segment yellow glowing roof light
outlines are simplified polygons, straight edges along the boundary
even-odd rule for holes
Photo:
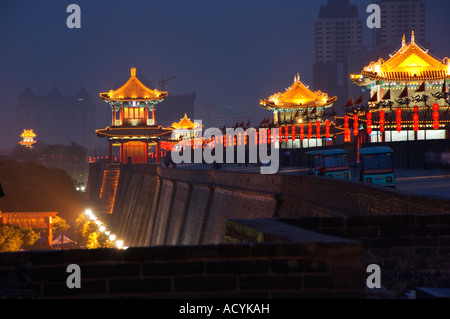
[[[324,93],[320,91],[312,91],[300,81],[300,77],[298,74],[294,78],[294,83],[283,93],[279,92],[274,94],[263,100],[260,100],[260,105],[267,107],[276,108],[295,108],[323,106],[329,106],[333,104],[337,99],[337,97],[329,98],[327,93]]]
[[[156,89],[153,90],[145,86],[136,76],[136,68],[132,67],[130,71],[131,75],[129,79],[123,86],[116,90],[111,90],[108,92],[100,93],[100,97],[105,100],[119,101],[155,101],[163,99],[167,97],[168,93],[166,92],[161,92]]]
[[[351,80],[365,86],[367,81],[363,81],[363,77],[371,81],[375,80],[396,81],[410,81],[415,80],[419,81],[430,80],[440,80],[450,78],[450,66],[448,58],[440,60],[430,55],[427,50],[420,47],[415,41],[414,31],[412,31],[411,42],[407,45],[404,36],[402,40],[402,47],[386,61],[380,59],[376,62],[372,62],[362,70],[361,75],[351,75]]]
[[[192,129],[196,128],[200,126],[200,124],[196,122],[193,122],[188,118],[186,112],[185,115],[178,123],[176,122],[173,123],[172,126],[175,129]]]

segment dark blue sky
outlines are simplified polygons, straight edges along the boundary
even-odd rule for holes
[[[275,0],[164,0],[158,1],[139,0],[0,0],[0,134],[0,150],[17,144],[17,137],[5,138],[9,131],[15,131],[13,110],[18,96],[27,85],[37,94],[44,95],[50,92],[55,83],[64,94],[75,94],[83,84],[98,99],[98,93],[112,89],[117,82],[125,82],[129,76],[129,69],[134,66],[152,81],[156,82],[163,76],[179,75],[166,86],[170,94],[197,92],[196,105],[203,106],[205,100],[214,102],[220,107],[230,107],[252,114],[253,125],[269,113],[259,108],[258,100],[279,91],[290,85],[295,74],[299,72],[303,83],[312,84],[312,66],[314,62],[314,21],[317,17],[320,5],[326,4],[326,0],[315,1]],[[450,7],[449,1],[427,0],[427,40],[431,42],[433,53],[440,58],[450,55],[450,43],[445,25]],[[66,7],[74,2],[81,7],[81,29],[68,29],[66,25]],[[367,16],[365,9],[370,0],[350,2],[358,5],[361,17],[364,22]],[[104,111],[107,105],[98,100],[96,108]],[[174,114],[175,121],[183,114]],[[109,117],[98,121],[108,123]],[[103,117],[105,112],[97,112]]]

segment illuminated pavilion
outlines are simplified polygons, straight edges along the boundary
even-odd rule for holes
[[[357,85],[367,87],[370,91],[370,98],[366,106],[360,97],[355,104],[352,99],[346,106],[347,116],[343,118],[345,141],[351,141],[351,135],[365,135],[366,142],[441,139],[449,138],[449,108],[447,82],[450,77],[450,66],[448,58],[441,60],[433,56],[416,42],[413,30],[410,43],[406,43],[404,36],[400,49],[393,54],[386,60],[380,59],[363,68],[360,74],[351,74],[351,80]]]
[[[265,99],[260,100],[260,105],[265,109],[273,111],[273,123],[276,125],[291,124],[303,122],[304,123],[311,121],[323,121],[326,115],[325,110],[333,107],[337,97],[328,98],[328,94],[318,91],[312,91],[300,81],[300,76],[298,75],[294,79],[294,83],[282,93],[280,92],[274,94]]]
[[[111,125],[104,129],[96,130],[96,134],[100,137],[104,137],[108,138],[109,144],[109,159],[111,164],[113,161],[113,146],[120,146],[120,162],[137,164],[148,163],[149,157],[149,147],[156,144],[156,158],[158,163],[160,159],[161,138],[170,136],[172,129],[163,127],[156,125],[155,109],[157,104],[161,102],[167,97],[168,93],[150,89],[140,82],[136,75],[136,69],[131,67],[131,75],[128,81],[122,86],[116,90],[112,90],[100,94],[101,99],[110,105],[112,110],[112,116]]]
[[[193,122],[188,118],[186,112],[184,116],[179,122],[175,122],[170,126],[173,128],[174,132],[173,136],[175,140],[178,140],[180,136],[184,136],[186,132],[190,132],[190,136],[194,138],[194,130],[200,130],[204,127],[197,122]]]
[[[19,141],[19,144],[24,146],[28,148],[32,148],[34,146],[32,145],[36,143],[37,142],[33,139],[37,136],[36,135],[32,129],[26,130],[28,129],[24,129],[21,135],[20,135],[22,139],[23,140]]]
[[[274,94],[265,99],[260,99],[260,106],[273,112],[273,122],[269,124],[267,120],[263,121],[262,126],[279,127],[280,144],[281,148],[296,148],[320,146],[326,144],[323,139],[331,139],[333,134],[329,130],[335,124],[326,119],[334,115],[334,107],[337,97],[329,97],[328,94],[320,91],[311,91],[309,87],[302,83],[298,74],[294,78],[294,83],[282,93],[280,92]]]

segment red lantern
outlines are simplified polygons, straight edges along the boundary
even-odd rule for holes
[[[267,138],[266,143],[269,143],[270,145],[271,141],[271,129],[269,129],[271,128],[267,129]]]
[[[438,130],[440,126],[438,121],[434,121],[433,124],[433,129],[437,130],[437,128]]]
[[[282,131],[282,127],[279,127],[279,142],[281,143],[283,138]]]
[[[313,130],[312,126],[313,126],[312,122],[309,122],[308,125],[308,139],[311,139],[312,137],[312,128]]]
[[[300,138],[303,142],[304,138],[304,125],[302,122],[300,125]]]
[[[316,124],[316,138],[319,139],[321,138],[321,134],[320,134],[321,132],[320,121],[317,121]]]
[[[295,136],[296,138],[295,133],[295,125],[292,125],[291,130],[292,137],[291,135],[292,142],[293,141],[295,141]]]
[[[287,144],[288,140],[288,128],[290,127],[286,126],[285,127],[285,141]]]

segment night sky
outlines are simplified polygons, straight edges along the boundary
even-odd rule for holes
[[[135,0],[0,0],[0,150],[10,148],[17,144],[14,109],[19,95],[27,85],[37,95],[47,95],[56,84],[62,93],[68,95],[75,94],[83,84],[96,100],[98,129],[109,122],[109,111],[98,95],[115,87],[118,82],[124,83],[129,77],[130,67],[135,67],[155,84],[162,77],[179,76],[166,84],[169,94],[197,92],[196,106],[202,107],[206,101],[214,102],[219,107],[230,107],[251,114],[251,123],[256,126],[268,113],[259,107],[259,100],[292,85],[294,74],[299,73],[304,84],[312,85],[312,66],[314,62],[314,22],[318,16],[319,6],[326,4],[326,0],[315,1],[273,0],[163,0],[159,1]],[[450,7],[450,1],[427,0],[426,17],[427,37],[434,55],[440,58],[450,55],[450,42],[448,38],[448,29],[445,25]],[[66,8],[73,2],[81,7],[81,29],[68,29]],[[365,27],[365,9],[370,0],[349,2],[357,5]],[[365,43],[371,42],[370,32],[364,27]],[[183,115],[175,114],[174,121]]]

